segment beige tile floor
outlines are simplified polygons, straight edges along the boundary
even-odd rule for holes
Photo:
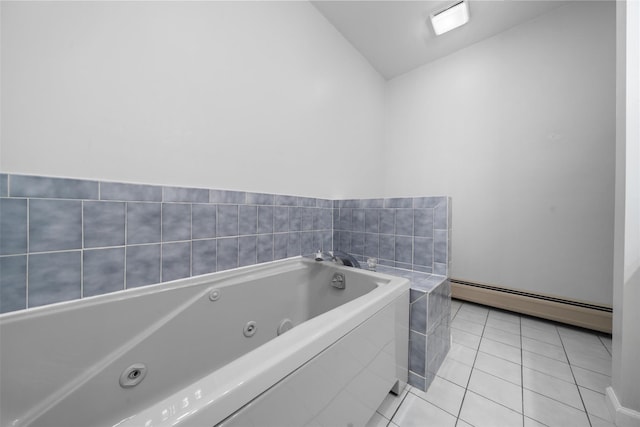
[[[590,427],[613,426],[605,401],[605,388],[610,384],[611,368],[611,340],[610,336],[470,303],[453,300],[452,305],[451,321],[452,348],[427,392],[408,386],[400,396],[389,395],[367,426],[410,427],[414,426],[453,427],[514,427],[557,426],[562,427],[585,426]]]

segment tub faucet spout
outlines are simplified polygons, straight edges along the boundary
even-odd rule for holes
[[[326,260],[334,262],[338,264],[357,268],[361,268],[360,263],[351,255],[345,252],[339,251],[329,251],[327,252],[319,250],[314,255],[316,261],[326,261]]]

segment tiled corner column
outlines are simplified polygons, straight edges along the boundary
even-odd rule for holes
[[[7,174],[0,174],[0,313],[85,297],[314,252],[319,249],[332,250],[332,200],[293,196],[208,189],[160,186]]]
[[[410,300],[409,363],[409,384],[423,391],[428,389],[450,348],[450,317],[451,305],[450,284],[446,277],[380,266],[378,271],[388,274],[400,276],[408,278],[411,283]]]
[[[451,259],[451,198],[443,196],[430,197],[342,200],[334,201],[334,247],[355,256],[359,261],[364,261],[368,258],[377,258],[380,265],[448,276]]]

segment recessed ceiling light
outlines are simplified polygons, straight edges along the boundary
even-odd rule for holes
[[[440,35],[463,25],[469,21],[469,11],[467,1],[463,0],[450,5],[443,9],[430,15],[431,22],[436,35]]]

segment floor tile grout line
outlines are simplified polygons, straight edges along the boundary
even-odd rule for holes
[[[520,324],[520,341],[521,347],[520,345],[521,353],[520,351],[521,361],[520,369],[521,373],[521,394],[522,414],[522,425],[525,426],[525,414],[524,391],[524,353],[523,344],[522,325],[522,321]]]
[[[580,397],[581,402],[583,406],[585,415],[587,416],[588,424],[592,427],[592,425],[590,417],[588,416],[588,412],[581,392],[574,374],[573,370],[568,354],[564,345],[564,340],[563,342],[562,336],[558,330],[558,333],[560,340],[562,344],[562,347],[570,367],[571,374],[574,380],[574,384],[577,390]],[[557,331],[557,326],[556,329]]]
[[[388,426],[392,421],[393,419],[403,404],[410,391],[409,391],[408,387],[410,387],[410,386],[408,383],[403,392],[403,396],[399,405],[398,405],[389,419],[389,423],[387,423]],[[383,417],[384,419],[384,414]]]
[[[465,399],[469,390],[468,388],[473,374],[473,370],[476,362],[479,350],[480,345],[479,343],[478,350],[476,350],[473,363],[471,367],[471,371],[469,375],[463,396],[460,405],[458,412],[456,424],[460,418]],[[488,317],[488,311],[485,318],[485,323],[483,326],[483,332],[484,334],[484,329],[486,325],[486,321]],[[482,340],[482,335],[481,337],[481,342]]]
[[[416,398],[420,399],[450,415],[454,417],[456,417],[457,416],[453,414],[444,408],[441,407],[435,403],[428,400],[414,393],[410,390],[409,393],[413,394]],[[440,377],[436,375],[439,378],[455,386],[462,388],[461,386],[450,381],[445,378]]]

